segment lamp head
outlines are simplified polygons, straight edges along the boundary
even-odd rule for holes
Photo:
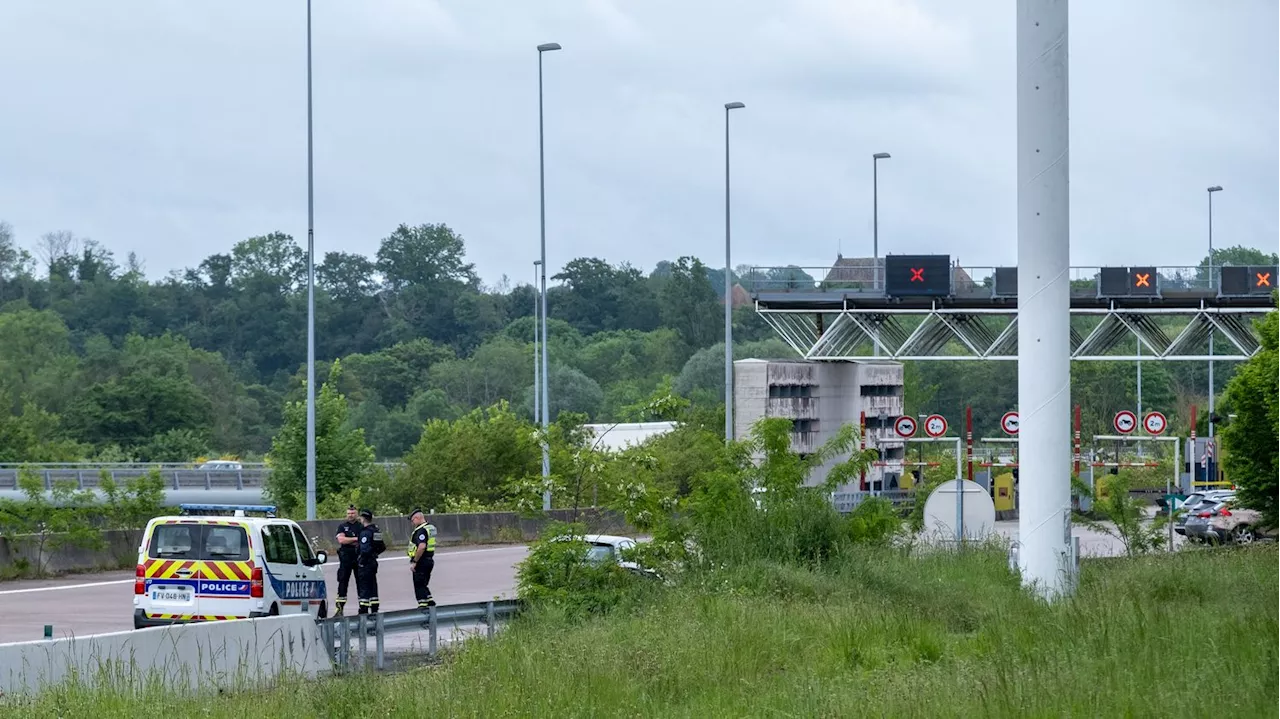
[[[746,108],[744,104],[740,102],[731,102],[725,104],[726,111],[734,109],[739,109]]]
[[[892,156],[888,153],[884,152],[881,152],[873,154],[873,160],[888,159]]]
[[[1218,192],[1224,189],[1220,186],[1215,185],[1207,188],[1208,193]]]
[[[538,45],[537,49],[540,53],[544,52],[561,50],[562,46],[558,43],[547,43]]]

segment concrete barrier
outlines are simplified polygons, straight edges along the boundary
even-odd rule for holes
[[[47,542],[42,552],[36,539],[26,537],[0,537],[0,573],[27,573],[39,567],[52,574],[127,568],[134,566],[141,537],[141,530],[109,530],[102,533],[105,544],[100,548],[57,547],[56,543]],[[543,518],[525,518],[509,511],[465,514],[434,514],[427,518],[436,526],[438,546],[516,542],[526,542],[535,539],[548,520]],[[632,532],[623,519],[614,513],[592,509],[579,511],[579,520],[587,524],[589,531],[606,534],[627,534]],[[318,549],[325,549],[331,556],[337,556],[335,537],[339,519],[298,522],[306,536],[314,538]],[[413,528],[405,516],[375,517],[390,546],[399,547],[406,544]],[[570,521],[573,517],[573,510],[551,510],[549,516],[551,520]]]
[[[286,675],[312,678],[332,670],[316,621],[306,615],[296,615],[159,627],[133,631],[0,645],[0,694],[27,694],[69,682],[82,686],[134,691],[162,683],[165,687],[199,691],[237,689],[262,684]]]
[[[573,519],[573,510],[561,509],[548,512],[548,518],[526,518],[511,512],[497,512],[458,514],[433,514],[426,517],[437,529],[437,544],[441,546],[533,541],[549,520],[568,522]],[[603,534],[625,534],[631,531],[621,517],[611,512],[590,509],[578,511],[578,519],[587,525],[591,532]],[[405,546],[414,528],[406,516],[375,517],[375,522],[381,530],[389,546],[398,547]],[[305,534],[315,539],[317,544],[334,556],[337,548],[335,537],[338,524],[344,520],[316,520],[299,522]]]

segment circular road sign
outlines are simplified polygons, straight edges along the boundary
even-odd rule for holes
[[[946,420],[943,416],[936,414],[932,414],[927,417],[924,422],[924,430],[929,437],[939,437],[945,434],[948,428],[948,424]]]
[[[1143,419],[1143,426],[1147,433],[1154,435],[1161,435],[1167,428],[1167,418],[1161,413],[1157,411],[1153,411],[1146,414]]]
[[[900,416],[894,423],[894,430],[900,437],[907,438],[913,437],[917,428],[915,418],[908,416]]]
[[[1134,412],[1127,410],[1122,410],[1116,414],[1113,421],[1113,425],[1116,431],[1122,434],[1128,434],[1133,432],[1137,426],[1137,418]]]
[[[1020,427],[1019,413],[1015,411],[1005,412],[1001,419],[1001,427],[1006,434],[1013,435],[1018,435]]]

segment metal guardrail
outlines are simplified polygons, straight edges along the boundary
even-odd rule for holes
[[[73,482],[79,490],[98,488],[101,473],[106,472],[111,479],[118,483],[144,476],[154,470],[159,471],[169,490],[261,489],[272,469],[263,463],[242,463],[242,469],[200,469],[190,463],[0,463],[0,490],[16,490],[18,477],[24,469],[35,473],[43,482],[46,490],[51,490],[57,482]],[[399,463],[382,463],[378,465],[389,469],[404,465]]]
[[[842,513],[850,513],[865,500],[871,497],[878,497],[888,501],[896,507],[903,508],[911,507],[915,500],[915,490],[885,490],[877,492],[839,492],[831,494],[831,501],[837,512]]]
[[[229,470],[159,469],[167,489],[177,490],[184,489],[260,489],[270,470],[264,467],[257,469]],[[79,490],[99,488],[101,472],[106,472],[113,481],[119,483],[145,476],[151,472],[152,468],[129,468],[111,469],[99,466],[78,468],[28,466],[28,470],[33,472],[41,479],[46,490],[52,490],[56,482],[72,482]],[[0,489],[17,489],[20,468],[0,467]]]
[[[492,600],[484,602],[435,606],[425,612],[417,608],[360,615],[346,615],[317,621],[331,662],[338,670],[367,669],[369,660],[368,639],[372,634],[374,641],[374,666],[380,670],[385,668],[385,634],[426,629],[429,634],[427,655],[434,658],[438,651],[438,630],[441,622],[453,627],[485,625],[487,638],[492,638],[498,621],[510,618],[520,611],[521,603],[517,600]],[[351,650],[351,639],[354,634],[358,641],[358,654],[353,657]]]
[[[148,471],[152,469],[164,470],[199,470],[201,463],[189,462],[65,462],[47,463],[31,462],[27,463],[15,462],[0,462],[0,470],[17,470],[25,467],[37,470],[79,470],[96,472],[103,469],[110,470],[137,470]],[[239,462],[242,469],[248,471],[265,469],[267,465],[262,462]]]

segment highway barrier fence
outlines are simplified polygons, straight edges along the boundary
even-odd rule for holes
[[[428,634],[426,654],[434,659],[438,652],[440,625],[456,630],[484,625],[487,638],[492,638],[498,623],[517,614],[521,606],[518,600],[491,600],[483,602],[435,606],[424,610],[416,608],[371,614],[339,616],[317,621],[323,644],[327,647],[330,660],[336,671],[364,670],[369,668],[370,655],[367,641],[371,635],[374,640],[373,667],[381,671],[386,665],[385,636],[389,634],[427,630]],[[351,641],[354,635],[357,641],[358,653],[353,655],[351,651]]]

